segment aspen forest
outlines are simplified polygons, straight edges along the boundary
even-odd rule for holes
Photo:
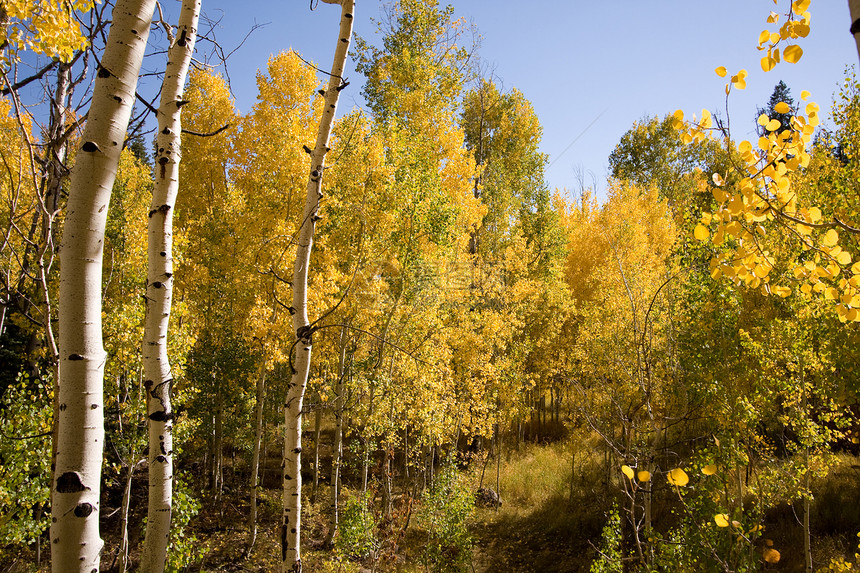
[[[576,82],[570,92],[511,81],[484,25],[515,4],[486,2],[468,19],[455,0],[325,0],[207,4],[208,0],[0,0],[0,573],[195,572],[371,573],[516,572],[657,573],[860,572],[860,77],[860,0],[754,0],[742,15],[710,2],[723,35],[699,34],[724,60],[700,59],[695,72],[653,57],[653,76],[663,67],[702,96],[696,106],[661,91],[659,108],[587,110],[559,141],[545,141],[555,117],[534,101],[546,95],[570,112],[573,98],[612,82],[577,70],[578,61],[599,58],[601,49],[531,59],[526,66]],[[641,24],[637,36],[597,30],[632,56],[673,40],[672,28],[705,25],[659,17],[660,29]],[[625,125],[602,156],[606,174],[575,167],[586,147],[605,112]],[[254,40],[267,29],[266,11],[288,10],[296,26],[314,30],[260,53]],[[816,58],[844,61],[813,95],[804,80],[824,73]],[[542,32],[523,26],[523,35],[495,39],[524,53]],[[537,1],[507,19],[563,19]],[[833,29],[848,49],[830,55],[816,42]],[[593,26],[584,7],[569,36]],[[630,79],[628,93],[655,91]],[[733,105],[755,88],[760,101]]]

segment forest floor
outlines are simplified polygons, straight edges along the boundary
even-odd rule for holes
[[[487,466],[482,485],[496,489],[497,470],[502,497],[501,508],[477,507],[468,523],[473,545],[466,570],[475,573],[551,573],[588,572],[600,541],[609,500],[598,476],[581,466],[578,479],[571,484],[570,449],[560,443],[547,446],[530,446],[504,459],[499,467]],[[275,456],[268,463],[259,497],[259,524],[257,542],[249,558],[244,555],[248,533],[246,522],[248,509],[246,478],[243,471],[227,472],[224,492],[220,500],[208,499],[208,492],[191,493],[202,501],[199,513],[189,521],[177,551],[180,561],[174,571],[276,572],[280,567],[279,533],[281,493]],[[422,573],[429,570],[422,565],[428,535],[419,519],[420,501],[410,505],[408,496],[396,497],[391,521],[376,527],[376,549],[362,559],[349,558],[323,546],[329,526],[323,500],[307,506],[303,518],[303,546],[304,570],[308,573]],[[815,490],[813,554],[816,572],[823,571],[833,556],[843,556],[852,561],[860,519],[860,466],[856,457],[846,457]],[[791,572],[804,571],[802,553],[803,542],[796,509],[786,504],[767,514],[767,529],[784,556],[779,564],[768,566],[768,570]],[[117,483],[105,493],[102,534],[106,543],[102,558],[102,571],[120,571],[116,557],[119,538],[119,513],[110,513],[117,505]],[[132,570],[136,570],[145,512],[145,472],[135,480],[129,520],[130,528]],[[35,554],[31,551],[12,564],[0,564],[0,572],[32,572]],[[481,482],[481,469],[475,464],[463,473],[465,487],[475,491]],[[320,500],[327,494],[327,486],[320,485]],[[185,478],[194,484],[196,475]],[[39,571],[49,571],[45,563]]]

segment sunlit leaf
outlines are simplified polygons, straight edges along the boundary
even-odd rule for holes
[[[791,110],[790,106],[787,103],[783,102],[778,102],[774,107],[774,111],[781,114],[786,114],[790,112]]]
[[[670,484],[674,485],[679,487],[684,486],[689,482],[689,478],[682,468],[676,468],[667,473],[667,478]]]
[[[793,64],[798,62],[801,58],[803,54],[803,51],[801,47],[797,45],[789,45],[784,48],[783,52],[783,56],[786,61]]]
[[[829,229],[822,238],[821,242],[825,246],[831,247],[837,244],[839,239],[838,232],[834,229]]]
[[[621,468],[622,472],[628,479],[633,480],[634,478],[634,472],[632,468],[627,465],[622,465]]]
[[[714,521],[718,527],[724,528],[729,526],[729,520],[727,514],[722,513],[714,515]]]
[[[710,236],[710,232],[708,228],[701,224],[698,224],[694,230],[694,235],[695,239],[699,241],[703,241],[707,240]]]
[[[792,4],[792,10],[796,15],[801,16],[806,12],[809,7],[811,0],[795,0]]]
[[[725,77],[727,74],[727,70],[725,66],[720,66],[715,69],[715,73],[720,77]]]
[[[717,465],[714,464],[710,464],[705,466],[702,468],[702,473],[707,476],[714,475],[717,471]]]
[[[642,470],[637,473],[637,479],[641,482],[648,482],[651,478],[651,473],[645,470]]]

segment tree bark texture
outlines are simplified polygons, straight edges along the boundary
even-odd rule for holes
[[[159,105],[153,194],[148,223],[148,259],[146,293],[146,313],[142,351],[147,403],[149,442],[149,481],[147,523],[141,567],[143,573],[159,573],[164,571],[169,540],[172,504],[173,460],[173,415],[171,400],[173,377],[167,351],[168,332],[173,290],[172,225],[174,207],[179,188],[179,165],[181,158],[181,108],[184,103],[182,95],[195,43],[201,0],[183,0],[176,34],[170,45]]]
[[[851,23],[850,31],[854,38],[857,46],[858,56],[860,58],[860,0],[850,0],[848,1]]]
[[[300,546],[301,526],[301,436],[303,399],[310,366],[313,330],[308,320],[307,297],[308,272],[318,210],[322,196],[322,182],[329,139],[334,118],[339,94],[344,85],[342,76],[352,35],[354,0],[323,0],[331,4],[340,4],[342,10],[337,44],[328,85],[325,90],[323,113],[320,121],[316,143],[311,153],[311,164],[301,225],[298,234],[293,280],[293,326],[295,330],[295,351],[292,357],[293,370],[285,405],[285,434],[283,480],[283,516],[281,536],[282,560],[282,571],[300,573],[302,569]]]
[[[97,573],[103,544],[99,534],[99,497],[104,433],[103,378],[106,355],[103,345],[101,317],[101,293],[104,234],[108,207],[117,167],[135,97],[138,75],[148,37],[155,0],[119,0],[113,9],[112,21],[105,51],[97,72],[92,101],[72,176],[60,257],[59,344],[60,364],[57,444],[52,492],[52,525],[50,530],[53,573]]]

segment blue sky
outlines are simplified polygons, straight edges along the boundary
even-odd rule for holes
[[[577,169],[603,189],[607,173],[607,157],[624,132],[638,119],[684,109],[689,116],[705,107],[726,117],[725,82],[712,71],[721,64],[733,72],[745,67],[749,72],[747,90],[733,92],[727,107],[735,138],[742,139],[753,135],[755,108],[764,104],[778,80],[786,81],[796,99],[805,88],[826,111],[848,65],[855,65],[858,59],[849,28],[848,6],[844,0],[812,0],[812,34],[801,42],[805,54],[797,65],[783,63],[767,75],[760,69],[757,38],[771,9],[784,12],[789,1],[780,0],[778,7],[770,0],[727,0],[718,3],[704,0],[608,0],[601,2],[546,0],[451,0],[456,15],[475,25],[482,37],[480,56],[491,66],[506,90],[516,86],[533,103],[544,129],[542,151],[549,155],[548,184],[553,188],[578,188]],[[333,54],[339,7],[321,3],[311,12],[308,0],[204,0],[204,14],[220,22],[214,33],[228,52],[237,46],[255,24],[267,24],[255,31],[229,59],[229,73],[238,108],[245,113],[255,101],[255,71],[264,67],[270,54],[292,48],[327,70]],[[372,18],[379,18],[381,3],[375,0],[360,0],[356,8],[356,33],[371,41],[378,38]],[[342,94],[341,113],[361,104],[361,77],[353,71],[347,74],[353,83]],[[200,59],[207,47],[202,41]]]

